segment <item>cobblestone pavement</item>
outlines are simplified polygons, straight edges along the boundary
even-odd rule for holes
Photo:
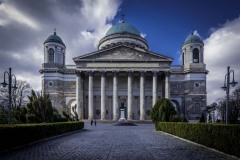
[[[56,138],[51,139],[37,143],[9,152],[0,154],[0,159],[22,160],[89,160],[129,160],[188,160],[202,160],[213,159],[220,160],[231,159],[231,157],[222,154],[178,139],[155,131],[153,124],[138,124],[138,126],[114,126],[110,124],[97,124],[97,126],[91,126],[86,122],[84,130]]]

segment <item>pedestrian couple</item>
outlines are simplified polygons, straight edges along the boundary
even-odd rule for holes
[[[92,126],[94,122],[95,125],[96,127],[97,121],[96,120],[92,121],[94,120],[91,120],[91,126]]]

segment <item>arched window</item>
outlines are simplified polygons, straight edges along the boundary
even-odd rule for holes
[[[199,51],[196,47],[193,51],[193,63],[199,63]]]
[[[51,47],[48,51],[48,58],[49,62],[48,60],[49,63],[54,63],[54,51]]]
[[[196,103],[194,107],[194,113],[196,114],[200,114],[201,112],[200,104],[198,103]]]

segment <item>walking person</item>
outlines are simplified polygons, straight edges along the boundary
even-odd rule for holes
[[[91,118],[91,127],[93,124],[93,120]]]
[[[95,127],[97,123],[97,120],[95,120],[94,124],[95,122]]]

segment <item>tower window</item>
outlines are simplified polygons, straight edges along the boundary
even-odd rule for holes
[[[49,57],[49,63],[54,63],[54,51],[51,47],[48,51]]]
[[[199,51],[196,47],[193,51],[193,63],[199,63]]]

